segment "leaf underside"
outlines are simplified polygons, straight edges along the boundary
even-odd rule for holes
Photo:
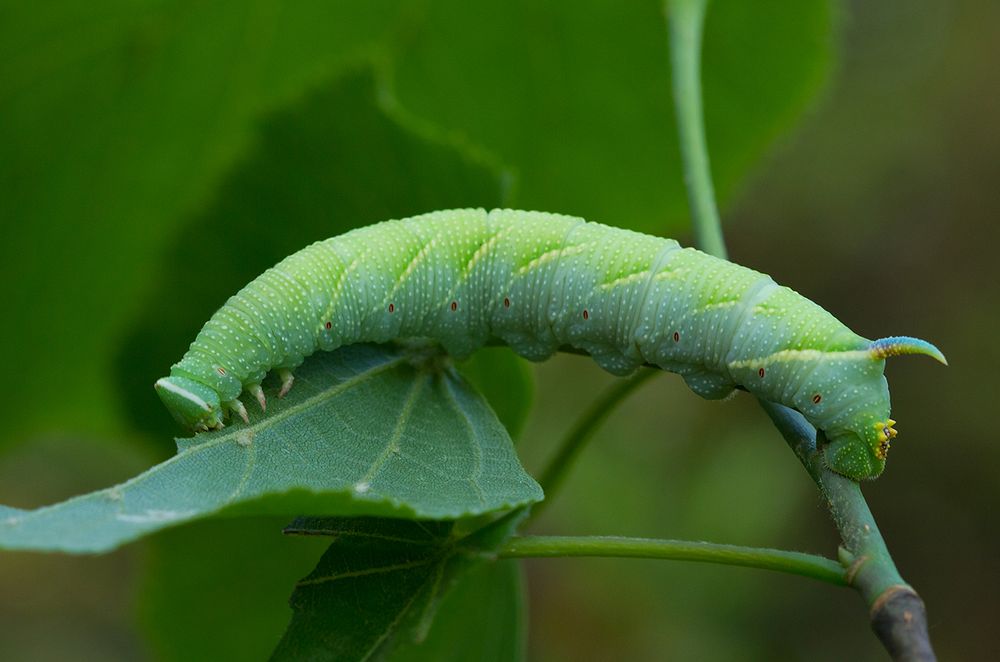
[[[312,356],[298,371],[294,389],[282,400],[270,394],[267,414],[252,413],[249,425],[238,422],[223,430],[178,440],[178,454],[123,484],[31,511],[12,511],[0,521],[0,548],[76,552],[104,551],[164,527],[220,513],[248,515],[273,514],[373,515],[428,519],[453,519],[497,511],[541,500],[541,489],[520,465],[508,434],[486,403],[452,369],[438,360],[414,362],[412,353],[391,346],[357,345]]]

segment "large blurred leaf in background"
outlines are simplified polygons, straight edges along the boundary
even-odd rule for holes
[[[682,232],[684,203],[670,107],[666,34],[658,1],[637,4],[396,2],[287,4],[262,0],[224,3],[119,3],[4,6],[0,11],[0,247],[0,295],[18,322],[4,326],[0,346],[11,348],[0,398],[6,423],[0,441],[54,429],[109,432],[121,429],[121,411],[149,405],[147,366],[126,364],[126,399],[115,388],[111,360],[136,311],[160,309],[161,318],[144,314],[142,332],[163,321],[161,335],[146,336],[145,348],[163,371],[190,337],[193,324],[245,278],[303,243],[364,222],[451,204],[497,204],[499,192],[489,195],[463,181],[414,197],[379,176],[383,165],[419,177],[427,161],[413,152],[410,160],[393,160],[396,139],[409,132],[416,141],[430,133],[451,136],[471,154],[494,154],[519,173],[518,188],[504,202],[574,213],[652,231]],[[771,138],[799,112],[828,69],[830,9],[825,0],[747,8],[735,0],[713,2],[706,39],[708,134],[720,191],[725,198]],[[394,137],[368,134],[373,125],[333,111],[344,99],[328,89],[344,67],[371,56],[392,71],[403,121]],[[311,112],[314,120],[331,110],[316,146],[279,137],[282,119]],[[301,176],[284,178],[278,167],[251,173],[240,165],[218,190],[224,172],[252,153],[274,156]],[[330,153],[338,136],[364,152]],[[393,105],[392,89],[379,90],[383,105]],[[246,267],[229,271],[233,259],[246,261]],[[178,263],[185,250],[199,256]]]
[[[685,196],[673,115],[667,38],[661,1],[615,3],[598,0],[550,3],[527,0],[476,2],[446,0],[428,3],[413,32],[400,41],[396,85],[401,103],[413,112],[461,132],[517,169],[516,205],[574,214],[593,220],[659,234],[685,234],[688,230]],[[751,3],[740,0],[711,1],[705,34],[704,77],[707,135],[719,198],[727,200],[768,143],[800,113],[827,75],[831,52],[831,6],[827,0]]]
[[[163,256],[163,246],[186,216],[207,198],[220,175],[251,143],[255,119],[265,110],[290,102],[374,45],[391,25],[395,4],[308,2],[292,6],[276,2],[126,2],[4,3],[0,22],[0,216],[4,219],[0,250],[0,296],[10,310],[18,310],[18,324],[3,324],[0,346],[18,348],[4,359],[12,377],[1,381],[5,440],[40,428],[107,431],[116,427],[118,393],[113,390],[109,362],[126,322],[147,296],[151,272]],[[189,295],[177,291],[162,307],[183,308]]]

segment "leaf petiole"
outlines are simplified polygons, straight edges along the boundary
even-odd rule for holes
[[[812,554],[772,549],[692,541],[602,536],[526,536],[509,539],[497,552],[498,558],[581,557],[622,557],[679,560],[758,568],[798,575],[841,586],[847,586],[845,571],[838,561]]]

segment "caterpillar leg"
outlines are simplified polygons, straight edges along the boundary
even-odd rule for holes
[[[247,391],[256,398],[262,412],[266,412],[266,398],[262,388],[261,388],[260,384],[254,384],[247,387]]]
[[[287,369],[279,369],[278,373],[281,383],[281,387],[279,391],[278,397],[283,398],[288,393],[292,386],[294,381],[294,377],[291,371]]]
[[[223,403],[226,409],[238,415],[245,423],[249,423],[248,413],[242,402],[238,399],[236,399]]]

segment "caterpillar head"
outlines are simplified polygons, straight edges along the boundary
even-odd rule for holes
[[[871,435],[860,435],[854,431],[845,431],[832,435],[823,449],[825,463],[829,469],[854,480],[871,479],[878,477],[884,469],[890,439],[896,435],[896,430],[891,425],[895,422],[888,418],[885,423],[876,423],[871,426],[873,431]],[[875,433],[875,425],[880,425],[880,431]],[[884,434],[881,430],[888,430]]]
[[[158,380],[154,386],[163,403],[178,422],[187,429],[195,432],[222,427],[222,409],[218,394],[211,387],[181,376],[170,376]]]
[[[865,351],[869,354],[863,361],[873,361],[879,377],[873,381],[871,371],[866,377],[860,377],[851,384],[855,393],[862,393],[860,410],[851,415],[849,429],[826,430],[828,442],[823,449],[826,465],[833,471],[856,480],[877,478],[884,469],[886,458],[892,440],[897,434],[894,421],[889,416],[889,400],[883,372],[885,358],[907,354],[925,354],[947,366],[945,356],[932,344],[919,339],[907,337],[890,337],[871,342]]]

